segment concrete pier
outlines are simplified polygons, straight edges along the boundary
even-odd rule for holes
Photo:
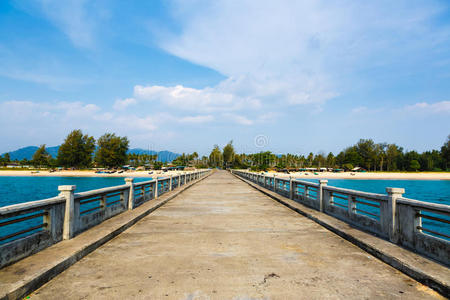
[[[354,299],[383,298],[418,299],[441,298],[437,293],[377,259],[314,222],[294,212],[224,171],[213,174],[184,192],[75,264],[33,293],[30,299],[268,299]]]

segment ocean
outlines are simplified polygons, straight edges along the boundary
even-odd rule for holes
[[[0,207],[20,203],[44,199],[59,195],[58,188],[59,185],[76,185],[76,189],[75,192],[80,192],[107,187],[126,184],[124,178],[114,177],[9,177],[0,177]],[[152,178],[135,178],[135,182],[150,180]]]

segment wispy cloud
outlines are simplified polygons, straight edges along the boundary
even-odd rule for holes
[[[97,23],[102,15],[101,10],[91,6],[94,4],[86,0],[69,0],[65,1],[51,0],[38,0],[41,9],[45,17],[46,17],[58,28],[65,34],[76,47],[90,49],[95,48],[97,38]],[[89,3],[92,5],[88,7]]]
[[[249,125],[253,125],[254,123],[255,122],[242,115],[235,114],[229,113],[225,113],[227,114],[223,114],[225,121],[230,121],[237,124],[242,125],[248,126]]]
[[[229,77],[212,90],[219,90],[238,97],[254,97],[265,103],[278,103],[286,105],[323,104],[348,90],[356,82],[363,80],[358,74],[363,69],[400,65],[407,59],[421,59],[423,51],[431,51],[437,45],[445,45],[450,40],[449,29],[443,27],[438,30],[429,21],[443,9],[438,1],[414,2],[403,0],[394,2],[314,1],[260,1],[244,0],[239,2],[223,0],[211,2],[173,0],[173,17],[180,23],[181,31],[160,37],[160,46],[167,51],[189,61],[214,69]]]
[[[436,114],[449,114],[450,112],[450,101],[439,101],[441,102],[436,102],[432,103],[426,102],[414,103],[416,104],[406,106],[405,109],[406,111],[413,112],[427,113],[428,115],[429,113]]]
[[[116,100],[113,106],[114,109],[117,110],[122,110],[128,107],[129,106],[135,105],[137,103],[136,99],[132,98],[127,98],[125,99],[120,99]]]
[[[220,111],[231,111],[246,108],[250,108],[254,109],[260,107],[260,101],[257,99],[240,97],[232,93],[227,92],[220,89],[211,88],[207,87],[202,89],[191,88],[180,85],[170,87],[160,86],[145,86],[137,85],[134,89],[134,97],[142,102],[143,101],[159,102],[174,108],[183,110],[209,112]]]
[[[81,79],[51,74],[45,72],[40,70],[23,70],[13,67],[4,66],[4,67],[0,69],[0,76],[12,79],[45,85],[54,90],[62,90],[70,86],[78,86],[83,85],[87,83],[86,81]]]
[[[211,115],[199,115],[197,116],[186,116],[179,119],[179,122],[182,123],[205,123],[214,121],[214,117]]]

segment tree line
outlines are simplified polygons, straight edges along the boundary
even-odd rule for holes
[[[342,150],[336,156],[331,152],[327,154],[320,152],[316,154],[311,152],[307,155],[295,154],[275,154],[269,151],[251,154],[236,154],[232,140],[221,149],[218,145],[214,145],[209,155],[200,157],[196,151],[191,154],[184,153],[170,163],[176,166],[194,166],[198,168],[250,168],[256,170],[266,170],[270,168],[286,169],[311,168],[329,168],[350,170],[357,166],[370,171],[450,171],[450,134],[440,149],[426,151],[422,153],[413,150],[408,152],[402,147],[395,144],[381,143],[376,143],[371,139],[361,139],[355,144]],[[129,143],[128,138],[117,136],[113,133],[107,133],[101,136],[97,141],[91,136],[83,134],[81,130],[73,130],[66,138],[61,146],[55,159],[50,156],[43,145],[35,152],[31,161],[21,161],[22,165],[30,164],[35,166],[54,167],[58,166],[75,168],[104,167],[117,167],[128,163],[134,167],[151,165],[156,169],[160,169],[164,163],[156,161],[158,156],[147,154],[127,154]],[[7,152],[2,158],[0,155],[0,165],[6,165],[10,160],[10,156]]]
[[[106,133],[96,140],[94,137],[85,134],[80,130],[72,130],[58,149],[57,157],[55,159],[47,152],[45,144],[41,145],[35,152],[31,160],[29,161],[25,159],[20,162],[23,165],[32,165],[38,167],[65,167],[81,169],[82,168],[89,168],[94,166],[103,167],[116,167],[125,164],[128,160],[127,152],[129,148],[129,141],[127,137],[118,136],[113,133]],[[0,164],[5,165],[11,161],[9,152],[1,158]]]
[[[293,168],[329,168],[350,170],[357,166],[369,171],[450,171],[450,134],[446,141],[439,150],[431,150],[420,153],[413,150],[405,152],[404,148],[395,144],[381,143],[376,143],[371,139],[360,139],[356,144],[344,149],[336,155],[331,152],[327,154],[321,152],[316,154],[311,152],[307,155],[285,154],[275,154],[269,151],[252,154],[236,154],[231,140],[221,151],[219,145],[214,146],[209,156],[208,165],[212,167],[235,168],[250,168],[256,170],[266,170],[270,168],[286,169]]]

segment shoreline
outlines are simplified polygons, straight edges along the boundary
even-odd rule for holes
[[[276,176],[284,178],[294,177],[301,179],[346,179],[379,180],[450,180],[450,172],[419,172],[415,173],[411,172],[367,172],[363,173],[351,172],[334,173],[330,172],[317,172],[317,176],[312,172],[293,172],[289,174],[278,172],[254,172],[259,174],[272,175],[276,174]],[[0,177],[86,177],[102,177],[106,178],[111,177],[141,177],[143,178],[148,177],[176,175],[191,172],[189,171],[170,171],[164,172],[160,170],[154,171],[127,171],[120,174],[116,173],[112,174],[101,174],[97,173],[93,170],[69,170],[50,172],[46,170],[42,170],[37,173],[31,173],[36,171],[22,170],[0,170]],[[151,174],[148,172],[154,172]]]
[[[115,178],[136,177],[147,177],[149,178],[157,176],[161,177],[164,176],[175,175],[187,173],[191,171],[170,171],[164,172],[160,170],[156,171],[129,171],[119,174],[118,173],[108,174],[95,173],[95,171],[91,170],[82,171],[78,170],[69,170],[50,172],[46,170],[42,170],[37,173],[33,173],[37,171],[19,170],[0,170],[0,177],[99,177],[110,178],[117,177]],[[150,175],[149,172],[154,172]]]
[[[312,172],[292,172],[288,174],[280,172],[254,172],[258,174],[264,173],[266,175],[275,175],[282,178],[287,178],[291,177],[299,179],[332,179],[375,180],[450,180],[450,172],[419,172],[415,173],[401,172],[364,172],[366,173],[348,172],[337,173],[329,172],[317,172],[317,176]]]

